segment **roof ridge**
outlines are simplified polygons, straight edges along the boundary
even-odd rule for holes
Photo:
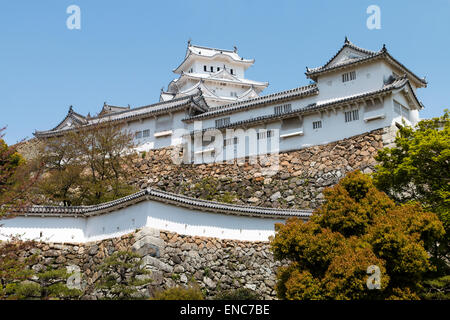
[[[219,210],[233,212],[237,212],[254,214],[282,216],[285,214],[289,216],[309,216],[313,210],[303,209],[289,209],[265,207],[261,207],[245,205],[231,204],[214,201],[199,199],[152,188],[148,188],[132,194],[115,200],[95,205],[83,206],[33,206],[19,209],[17,212],[22,215],[30,215],[28,214],[43,215],[47,214],[54,215],[61,215],[65,214],[76,215],[91,215],[96,212],[100,214],[109,209],[118,209],[124,206],[127,202],[131,205],[135,203],[139,200],[146,200],[149,196],[158,199],[164,199],[175,202],[182,205],[206,208],[212,209],[212,211]]]
[[[345,41],[343,46],[324,64],[321,66],[313,68],[308,68],[307,66],[307,73],[312,72],[310,71],[314,72],[321,69],[325,69],[344,49],[344,48],[349,47],[355,50],[368,54],[372,56],[377,54],[381,52],[381,50],[379,51],[374,51],[363,48],[358,46],[353,43],[346,37],[345,36]],[[365,57],[361,59],[368,58],[366,57]]]
[[[236,102],[230,103],[232,104],[224,105],[216,108],[220,109],[233,106],[239,104],[252,101],[253,100],[263,99],[266,98],[274,96],[277,96],[286,93],[290,93],[296,91],[300,91],[300,89],[305,89],[310,88],[317,87],[317,84],[315,83],[307,85],[298,87],[297,87],[290,89],[269,94],[260,96],[259,97],[248,100]],[[214,111],[216,110],[212,110],[210,111]]]
[[[342,97],[338,99],[331,99],[319,101],[311,103],[304,107],[292,110],[292,111],[276,115],[274,114],[265,115],[243,120],[240,120],[218,128],[214,127],[203,129],[200,131],[205,131],[213,129],[224,129],[244,124],[252,123],[265,120],[272,119],[283,118],[291,116],[297,114],[314,110],[317,110],[328,107],[331,105],[337,104],[344,103],[350,100],[364,98],[373,95],[381,94],[392,90],[399,89],[403,87],[407,84],[409,84],[409,79],[405,78],[400,79],[400,81],[394,82],[379,89],[348,96]],[[415,96],[413,90],[412,92]]]
[[[190,44],[189,47],[194,47],[198,48],[211,50],[222,51],[233,53],[237,53],[236,51],[227,49],[223,49],[210,47],[203,46]]]
[[[282,91],[269,94],[246,100],[237,101],[229,104],[212,108],[206,112],[215,112],[220,110],[224,110],[225,111],[230,108],[235,107],[242,104],[254,102],[256,101],[274,97],[279,96],[283,94],[310,89],[317,89],[317,85],[318,84],[315,83]],[[198,117],[202,117],[203,114],[199,114],[201,115],[195,116]],[[190,119],[195,118],[195,117],[190,117],[192,118]]]
[[[166,101],[160,101],[153,104],[147,105],[142,106],[131,109],[129,109],[119,112],[118,112],[113,115],[117,115],[122,114],[127,112],[131,112],[137,110],[143,109],[144,108],[157,106],[183,100],[184,99],[189,99],[192,97],[194,97],[200,94],[201,93],[197,92],[196,93],[180,97],[176,98]],[[107,117],[112,115],[106,115],[102,116],[93,117],[90,119],[98,119]]]

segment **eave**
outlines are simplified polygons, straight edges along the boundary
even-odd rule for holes
[[[192,63],[191,59],[196,58],[208,60],[215,60],[219,57],[222,59],[229,61],[227,62],[242,64],[244,67],[246,69],[252,65],[255,61],[254,59],[249,60],[245,59],[241,60],[237,60],[227,55],[219,53],[216,54],[211,56],[206,56],[198,54],[195,53],[189,50],[189,52],[182,62],[181,62],[179,66],[172,70],[173,72],[178,74],[181,73],[185,66],[187,66],[191,63]]]
[[[312,210],[292,209],[282,209],[229,204],[199,199],[189,197],[151,188],[147,189],[119,199],[97,205],[85,206],[35,206],[22,208],[16,212],[18,216],[33,217],[75,217],[84,218],[101,215],[145,201],[151,200],[194,210],[215,213],[243,216],[251,216],[276,219],[294,217],[298,217],[302,219],[308,219],[312,213]]]
[[[305,97],[318,94],[318,87],[314,84],[309,86],[300,87],[268,95],[246,100],[236,102],[226,105],[218,107],[204,114],[201,114],[197,116],[184,119],[182,121],[188,122],[192,122],[198,120],[208,119],[223,115],[231,114],[237,111],[245,110],[260,107],[267,104],[271,104],[285,101],[289,101],[301,97]]]
[[[303,116],[308,114],[312,114],[329,110],[334,111],[341,109],[346,109],[355,105],[359,105],[369,99],[374,99],[389,95],[395,90],[404,88],[407,84],[412,89],[407,79],[403,78],[379,90],[360,94],[337,99],[309,104],[305,107],[288,112],[276,115],[274,114],[262,116],[235,122],[219,127],[206,128],[198,131],[192,131],[191,134],[195,134],[198,132],[204,132],[210,130],[221,130],[239,127],[246,127],[253,126],[258,124],[276,121],[296,116]],[[195,118],[201,117],[201,115]]]
[[[78,130],[80,127],[84,128],[88,128],[109,123],[124,123],[150,117],[179,111],[188,108],[197,110],[201,112],[205,112],[208,111],[208,107],[204,99],[200,90],[197,93],[174,99],[168,101],[160,102],[150,105],[140,107],[99,117],[95,117],[89,118],[89,122],[78,127],[63,130],[59,130],[37,131],[33,134],[38,138],[44,138],[61,135],[67,132]],[[148,112],[145,112],[134,114],[135,112],[144,109],[148,109]],[[173,104],[175,105],[164,108],[164,104]],[[175,103],[180,102],[179,105]]]
[[[367,63],[379,59],[383,59],[395,67],[401,70],[408,75],[408,78],[412,81],[419,87],[427,87],[427,82],[423,79],[419,77],[402,64],[391,55],[385,49],[375,54],[364,58],[330,67],[323,67],[312,69],[307,69],[306,76],[313,80],[317,82],[318,76],[329,73],[344,69],[352,68],[358,65]]]

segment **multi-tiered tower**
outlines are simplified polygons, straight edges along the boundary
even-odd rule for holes
[[[188,41],[187,51],[184,59],[178,67],[172,71],[181,76],[169,83],[167,91],[161,90],[160,101],[167,101],[176,98],[192,94],[201,89],[204,97],[210,107],[220,106],[235,102],[258,97],[260,93],[268,86],[268,82],[262,82],[251,80],[245,78],[245,71],[254,63],[254,59],[245,59],[239,56],[236,47],[232,50],[217,49],[193,45]]]

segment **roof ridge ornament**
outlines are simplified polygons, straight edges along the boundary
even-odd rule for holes
[[[189,48],[191,45],[191,38],[189,38],[187,42]]]
[[[347,36],[345,36],[345,40],[344,43],[346,44],[350,44],[350,42]]]
[[[232,47],[234,48],[234,52],[237,53],[237,49],[238,51],[237,46]]]
[[[381,50],[381,52],[387,52],[386,46],[384,43],[383,46]]]
[[[69,108],[69,113],[73,113],[73,107],[71,104]]]

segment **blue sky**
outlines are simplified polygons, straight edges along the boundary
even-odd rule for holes
[[[71,105],[81,114],[94,114],[100,111],[104,101],[110,104],[136,107],[157,102],[161,87],[165,87],[175,76],[172,71],[184,57],[187,39],[191,38],[193,44],[232,49],[236,44],[240,55],[246,58],[255,58],[256,62],[247,72],[247,78],[271,83],[264,94],[292,88],[309,83],[304,74],[306,66],[315,67],[325,63],[343,45],[345,35],[358,46],[378,51],[384,43],[391,54],[420,76],[426,76],[429,83],[428,88],[420,89],[418,94],[425,107],[421,114],[423,118],[438,116],[450,105],[449,73],[450,69],[450,0],[404,1],[355,0],[351,1],[313,1],[211,0],[131,1],[53,0],[31,1],[2,1],[0,9],[0,127],[8,126],[5,139],[10,144],[32,136],[32,131],[51,129],[63,119]],[[81,30],[70,30],[66,27],[67,7],[74,4],[81,8]],[[370,30],[366,27],[367,7],[374,4],[381,8],[381,30]]]

